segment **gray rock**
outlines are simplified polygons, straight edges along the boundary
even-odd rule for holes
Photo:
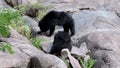
[[[10,6],[8,6],[8,4],[4,1],[6,0],[0,0],[0,8],[5,7],[9,7],[10,8]]]
[[[93,68],[119,68],[120,67],[119,63],[120,65],[120,59],[119,58],[120,54],[116,52],[112,51],[102,50],[97,50],[93,53],[92,54],[93,58],[97,61],[96,62]]]
[[[119,31],[120,29],[120,19],[114,12],[106,11],[78,11],[80,12],[75,12],[73,15],[73,17],[75,22],[75,26],[76,32],[75,36],[72,37],[73,40],[76,40],[72,42],[74,43],[77,43],[77,39],[78,40],[83,36],[90,33],[98,31],[98,32],[105,31]],[[79,46],[81,45],[74,44],[73,45]]]
[[[44,41],[40,43],[41,46],[46,53],[49,53],[52,47],[52,41],[48,41],[44,42]]]
[[[79,64],[78,60],[77,60],[73,57],[68,49],[62,49],[61,53],[62,57],[66,57],[65,56],[69,58],[70,63],[72,66],[72,68],[81,68],[80,64]]]
[[[46,55],[32,57],[31,60],[33,67],[38,68],[67,68],[66,64],[61,60],[57,57],[53,55],[45,54]]]
[[[89,49],[93,48],[97,48],[100,49],[98,48],[105,50],[111,50],[117,52],[119,52],[120,51],[119,48],[119,42],[120,34],[119,36],[120,33],[115,31],[105,32],[101,31],[103,32],[94,32],[86,35],[81,38],[80,40],[83,40],[80,42],[84,42],[84,40],[87,44],[87,46]],[[88,43],[88,41],[89,41],[89,42]]]
[[[16,53],[15,51],[15,54],[11,55],[11,54],[0,53],[0,61],[1,59],[0,63],[0,65],[1,63],[0,68],[8,68],[12,67],[19,68],[27,68],[28,67],[29,59],[30,59],[26,54],[19,52]],[[16,49],[17,49],[17,48],[16,47]]]
[[[85,32],[95,31],[95,29],[101,31],[99,30],[103,31],[101,30],[107,31],[111,29],[113,29],[113,30],[118,28],[119,30],[120,26],[119,24],[120,20],[119,18],[116,14],[116,13],[108,11],[77,11],[79,12],[75,12],[73,15],[73,16],[75,23],[76,32],[79,32],[77,31],[82,32],[84,31]]]
[[[53,9],[53,10],[64,11],[68,11],[72,12],[82,10],[102,10],[106,11],[104,10],[113,11],[119,13],[120,13],[120,6],[119,8],[120,4],[120,1],[118,0],[110,0],[112,1],[106,0],[98,0],[100,1],[96,0],[58,0],[60,1],[54,0],[47,0],[43,2],[45,3],[43,4],[47,5],[50,4],[48,5],[52,5]]]
[[[119,40],[120,36],[120,20],[118,16],[113,12],[107,11],[79,11],[81,12],[77,12],[73,14],[73,18],[75,19],[76,31],[76,35],[72,37],[73,43],[74,43],[73,45],[80,47],[80,46],[82,43],[86,43],[88,50],[90,50],[90,54],[93,59],[95,59],[95,64],[93,68],[119,68],[120,63],[120,59],[117,57],[120,56]]]
[[[39,29],[38,25],[38,21],[37,23],[34,19],[27,16],[23,16],[22,19],[25,24],[30,27],[31,31],[31,37],[36,37],[37,36],[37,32],[41,30]]]
[[[89,51],[87,48],[87,47],[86,43],[81,43],[80,47],[78,47],[72,46],[71,54],[76,57],[81,58],[81,57],[85,57],[86,55]]]

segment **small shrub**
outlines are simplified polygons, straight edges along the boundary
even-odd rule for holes
[[[19,33],[26,37],[28,38],[26,39],[30,39],[30,34],[31,30],[29,26],[26,25],[21,21],[17,23],[12,23],[10,26],[12,27]]]
[[[9,52],[10,54],[14,54],[14,50],[13,52],[11,45],[10,47],[10,44],[6,44],[0,43],[0,50],[4,52]]]
[[[29,26],[25,25],[23,26],[21,26],[21,34],[28,38],[29,39],[30,39],[30,35],[31,29],[30,30]]]
[[[20,27],[25,25],[21,19],[20,21],[16,22],[17,21],[13,21],[10,25],[10,26],[20,33],[21,29],[22,28]]]
[[[0,8],[0,35],[4,37],[7,37],[9,34],[9,27],[8,27],[12,22],[13,20],[16,21],[20,20],[20,16],[19,11],[14,11],[10,9],[6,8]]]
[[[31,42],[36,48],[41,49],[40,45],[41,39],[39,38],[31,38],[30,40]]]
[[[84,59],[80,59],[80,62],[83,68],[92,68],[95,62],[95,60],[91,58],[90,58],[86,60]]]

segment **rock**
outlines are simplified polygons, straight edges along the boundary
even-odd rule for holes
[[[119,45],[120,45],[119,40],[120,36],[120,32],[112,31],[105,31],[99,32],[95,31],[97,32],[93,32],[82,37],[79,41],[82,42],[86,42],[87,44],[88,49],[92,52],[90,52],[91,55],[96,61],[94,68],[119,68],[120,66],[119,67],[120,63],[120,59],[117,57],[120,56],[120,52],[119,54],[120,50]]]
[[[93,57],[96,61],[96,63],[95,63],[93,68],[119,68],[120,64],[119,66],[120,62],[120,59],[119,58],[120,54],[116,52],[112,51],[102,50],[99,50],[95,51],[92,55]]]
[[[37,22],[32,18],[27,16],[23,16],[22,19],[23,20],[25,24],[34,29],[36,27],[38,27],[38,22]],[[38,30],[37,28],[36,31]]]
[[[0,8],[3,7],[11,7],[9,6],[8,6],[6,2],[4,1],[6,0],[0,0]]]
[[[40,43],[41,46],[43,50],[47,53],[49,53],[52,47],[52,41],[44,41]],[[43,39],[43,38],[42,37],[42,39]]]
[[[31,44],[31,42],[27,38],[19,34],[16,30],[14,30],[12,27],[10,27],[10,38],[6,38],[6,40],[8,43],[14,43],[16,39],[16,43],[18,42],[19,43],[19,41],[17,41],[17,40],[20,40],[23,41],[25,44]],[[11,40],[9,40],[11,38]],[[8,40],[7,40],[8,39]],[[13,40],[12,40],[13,39]]]
[[[61,60],[57,57],[53,55],[45,54],[46,55],[33,57],[31,58],[33,67],[38,68],[67,68],[66,64]],[[45,60],[45,58],[46,58],[46,59]]]
[[[76,46],[80,47],[82,43],[86,43],[87,49],[90,50],[90,56],[95,60],[95,64],[93,68],[119,68],[120,63],[120,59],[117,57],[120,56],[119,40],[120,36],[120,19],[114,12],[106,11],[89,11],[85,10],[83,11],[77,12],[73,14],[73,19],[74,17],[76,27],[74,28],[76,28],[76,32],[75,36],[72,37],[74,47],[75,46]]]
[[[80,48],[73,46],[72,47],[71,54],[76,57],[81,58],[81,57],[85,57],[86,55],[89,51],[86,46],[87,46],[86,43],[82,43],[80,46]]]
[[[120,1],[118,0],[114,1],[114,0],[111,1],[105,3],[107,4],[104,4],[105,8],[110,11],[113,11],[117,13],[120,13],[120,7],[117,6],[120,6]]]
[[[66,57],[65,56],[69,58],[70,63],[72,67],[73,68],[81,68],[81,67],[78,61],[72,56],[71,55],[70,51],[67,49],[62,49],[61,54],[62,57]]]
[[[85,31],[84,32],[96,31],[93,29],[100,30],[98,31],[102,30],[107,31],[113,29],[111,30],[118,29],[120,28],[119,26],[120,26],[119,24],[120,20],[118,16],[117,17],[116,13],[108,11],[78,11],[80,12],[75,12],[73,15],[73,16],[75,23],[76,32],[79,32],[77,31],[81,32]]]
[[[27,16],[23,16],[22,19],[25,24],[30,27],[31,31],[31,37],[36,37],[37,36],[37,32],[40,31],[39,26],[38,28],[38,24],[34,19]]]
[[[79,10],[74,6],[69,3],[71,1],[67,1],[59,0],[60,1],[54,0],[47,0],[43,2],[43,4],[48,5],[49,7],[49,5],[53,7],[49,10],[51,10],[64,11],[74,12]],[[75,5],[75,4],[74,3],[74,5]],[[59,10],[59,8],[60,8],[60,9]]]
[[[76,34],[72,37],[73,43],[77,43],[77,39],[78,40],[83,36],[90,33],[98,31],[117,31],[115,30],[119,31],[120,30],[120,26],[119,21],[120,23],[120,19],[114,12],[106,11],[89,11],[85,10],[87,11],[83,11],[75,12],[73,15],[73,16],[75,23]],[[80,44],[76,45],[78,44],[74,44],[72,45],[80,46]]]
[[[100,1],[96,0],[58,0],[60,1],[54,0],[47,0],[43,2],[45,3],[43,4],[47,5],[48,5],[48,4],[53,6],[53,10],[64,11],[68,11],[72,12],[82,10],[104,10],[105,11],[106,10],[115,12],[120,13],[120,6],[119,8],[120,4],[120,1],[118,0],[110,0],[112,1],[106,0],[98,0]]]
[[[106,32],[101,31],[103,32],[94,32],[86,35],[82,37],[80,41],[82,42],[86,42],[87,44],[87,48],[91,50],[93,48],[97,49],[95,48],[97,48],[101,50],[108,50],[116,52],[119,52],[120,50],[118,44],[119,46],[119,42],[120,34],[119,36],[120,33],[115,31],[109,31],[111,32],[107,31],[109,32],[104,31]]]
[[[26,54],[19,52],[18,52],[13,55],[2,53],[0,53],[0,61],[1,59],[0,64],[1,64],[0,68],[8,68],[12,67],[19,68],[27,68],[28,67],[29,59],[30,59]]]

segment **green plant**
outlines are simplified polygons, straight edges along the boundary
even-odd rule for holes
[[[5,6],[4,8],[0,8],[0,36],[5,37],[7,37],[9,34],[9,25],[12,24],[13,21],[17,21],[16,22],[20,20],[21,15],[20,15],[19,11],[6,8]],[[13,48],[9,45],[11,44],[4,44],[0,43],[0,50],[4,52],[10,52],[8,53],[12,54],[15,52],[11,49]]]
[[[6,8],[0,8],[0,35],[4,37],[7,37],[9,34],[9,27],[8,27],[12,22],[13,20],[16,21],[20,20],[20,16],[19,11],[15,11],[14,9],[14,11],[10,9]]]
[[[30,39],[30,35],[31,29],[28,27],[30,26],[24,25],[22,26],[21,27],[21,34],[28,38],[29,39]]]
[[[80,62],[83,68],[92,68],[95,62],[95,60],[91,58],[90,58],[86,60],[84,59],[80,59]]]
[[[36,48],[41,49],[40,45],[41,39],[39,38],[31,38],[30,40],[31,42]]]
[[[11,46],[9,45],[11,44],[6,44],[0,43],[0,50],[4,52],[9,52],[10,54],[14,54],[14,52]]]
[[[10,26],[20,33],[21,29],[21,27],[25,25],[21,19],[20,21],[16,22],[17,21],[13,21],[10,25]]]
[[[12,23],[10,26],[16,30],[18,32],[26,37],[28,38],[26,39],[30,39],[30,34],[31,30],[30,27],[24,24],[23,21],[21,21],[17,23]]]

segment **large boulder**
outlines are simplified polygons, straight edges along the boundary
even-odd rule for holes
[[[77,43],[77,39],[78,39],[87,34],[92,32],[99,31],[115,31],[113,30],[117,31],[115,30],[119,31],[120,29],[120,19],[114,12],[106,11],[78,11],[80,12],[75,12],[73,15],[74,20],[75,22],[75,26],[76,32],[75,36],[72,37],[73,40],[76,40],[72,42]]]
[[[92,58],[96,60],[96,62],[93,68],[119,68],[120,66],[120,57],[119,59],[120,53],[119,54],[120,50],[120,45],[119,47],[120,43],[119,44],[120,40],[120,32],[112,31],[95,31],[97,32],[93,32],[88,34],[84,36],[79,40],[79,44],[83,43],[84,41],[87,45],[87,47],[90,51],[90,55],[91,53]]]
[[[30,59],[27,55],[23,53],[18,50],[17,49],[16,47],[14,50],[14,52],[16,48],[16,51],[14,55],[8,54],[7,54],[0,52],[0,61],[1,59],[0,64],[1,64],[0,68],[8,68],[12,67],[21,68],[28,68],[28,63],[30,62],[29,59]]]
[[[44,4],[50,6],[48,5],[52,6],[51,10],[64,11],[66,11],[70,13],[73,13],[80,10],[102,10],[106,11],[104,10],[116,12],[118,15],[119,17],[120,15],[120,6],[119,8],[120,4],[120,1],[118,0],[110,0],[112,1],[106,0],[98,0],[100,1],[96,0],[79,0],[81,1],[77,0],[46,0],[42,3]]]
[[[53,55],[47,54],[43,54],[45,55],[40,56],[42,55],[38,56],[35,56],[31,58],[32,67],[35,68],[67,68],[66,64],[61,60],[57,57]]]
[[[113,11],[119,13],[120,13],[120,6],[119,8],[120,4],[120,1],[118,0],[109,0],[111,1],[107,0],[98,0],[100,1],[96,0],[47,0],[43,3],[46,4],[48,4],[53,5],[53,9],[56,10],[64,11],[68,11],[72,12],[80,10],[106,10]]]
[[[73,16],[75,23],[76,32],[78,32],[78,31],[82,33],[83,32],[88,32],[98,30],[107,30],[105,31],[109,30],[113,30],[118,29],[120,28],[120,22],[119,24],[120,20],[119,18],[116,14],[116,13],[108,11],[77,11],[79,12],[75,12],[73,15]]]
[[[93,68],[119,68],[120,62],[119,55],[120,57],[120,48],[119,44],[120,45],[119,41],[120,37],[120,19],[114,12],[106,11],[80,11],[75,13],[74,12],[73,17],[75,21],[75,26],[76,32],[75,36],[72,37],[74,47],[75,46],[80,47],[82,43],[86,43],[87,49],[91,50],[90,51],[90,54],[93,59],[95,59],[95,64]]]

